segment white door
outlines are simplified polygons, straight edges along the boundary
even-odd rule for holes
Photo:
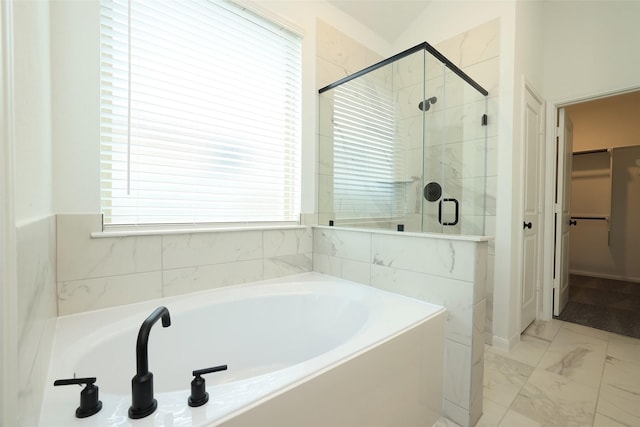
[[[544,187],[543,183],[544,175],[543,165],[544,151],[542,108],[542,103],[525,85],[524,114],[524,157],[523,161],[525,182],[524,183],[523,229],[522,272],[520,297],[521,305],[520,327],[522,332],[536,319],[537,305],[537,296],[540,288],[541,266],[541,247],[543,227],[542,220]]]
[[[558,112],[557,133],[557,167],[555,217],[555,246],[554,269],[554,282],[553,301],[554,315],[559,316],[568,301],[569,295],[569,239],[571,187],[573,125],[564,108],[560,108]]]

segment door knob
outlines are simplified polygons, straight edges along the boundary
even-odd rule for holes
[[[577,220],[570,220],[569,223],[570,226],[575,225],[577,225]]]
[[[532,229],[532,222],[524,222],[524,228]]]

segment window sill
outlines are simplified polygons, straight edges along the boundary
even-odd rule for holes
[[[143,236],[168,235],[187,234],[210,233],[238,232],[243,231],[262,231],[281,230],[304,229],[308,226],[292,224],[288,225],[284,225],[259,225],[245,226],[223,227],[182,228],[132,229],[115,229],[90,233],[92,238],[136,237]]]

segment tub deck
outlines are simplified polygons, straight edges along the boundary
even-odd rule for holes
[[[317,273],[305,274],[134,304],[59,318],[41,414],[40,426],[248,426],[377,425],[384,420],[398,420],[402,426],[432,425],[442,414],[442,380],[444,349],[444,308]],[[158,408],[154,414],[141,420],[130,420],[126,415],[131,399],[130,379],[135,373],[135,343],[140,323],[160,304],[171,311],[172,326],[164,329],[158,323],[151,331],[149,343],[149,367],[154,376]],[[97,415],[83,419],[74,418],[74,413],[79,401],[80,387],[52,387],[54,379],[74,377],[96,376],[103,408]],[[229,370],[206,375],[209,403],[197,409],[187,406],[191,371],[227,363]]]

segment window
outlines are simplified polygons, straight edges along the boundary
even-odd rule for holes
[[[399,172],[403,170],[394,133],[395,115],[392,90],[374,79],[358,78],[333,89],[334,151],[334,206],[336,219],[341,220],[383,219],[388,220],[402,215],[404,211],[403,194],[396,178]]]
[[[101,198],[105,225],[136,224],[298,221],[300,208],[300,103],[301,37],[233,3],[221,0],[101,0]]]

